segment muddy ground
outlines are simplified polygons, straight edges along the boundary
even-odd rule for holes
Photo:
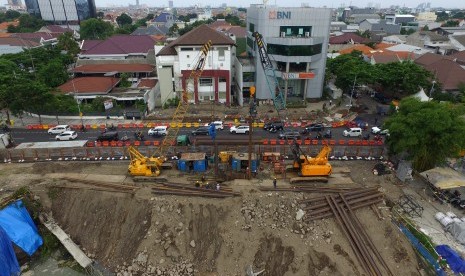
[[[41,202],[45,212],[50,212],[59,224],[86,253],[109,270],[122,275],[212,275],[245,275],[246,267],[251,266],[255,272],[263,270],[262,276],[279,275],[366,275],[354,254],[347,240],[334,219],[326,219],[310,222],[296,220],[296,213],[300,207],[296,200],[317,195],[293,193],[260,192],[258,186],[272,186],[270,179],[236,180],[224,184],[243,194],[240,198],[214,199],[174,196],[158,196],[151,194],[149,184],[134,184],[146,186],[133,194],[91,190],[85,186],[75,189],[54,187],[69,185],[66,181],[57,179],[57,173],[109,181],[119,179],[126,184],[133,184],[130,178],[125,176],[128,164],[124,162],[104,163],[87,163],[81,162],[53,163],[29,164],[0,164],[0,196],[4,197],[21,186],[28,186]],[[407,240],[391,222],[389,208],[379,204],[378,209],[383,217],[381,221],[369,207],[355,212],[394,275],[420,275],[420,268],[415,254]],[[350,178],[356,185],[367,187],[379,185],[386,194],[386,199],[394,201],[402,194],[402,189],[391,175],[375,176],[370,172],[375,162],[365,161],[332,161],[333,167],[346,167],[350,169]],[[187,175],[174,170],[162,172],[168,179],[187,183]],[[287,181],[279,179],[278,186],[285,186]]]

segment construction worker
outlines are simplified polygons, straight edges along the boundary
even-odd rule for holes
[[[276,190],[277,187],[277,181],[276,176],[273,181],[273,185]]]

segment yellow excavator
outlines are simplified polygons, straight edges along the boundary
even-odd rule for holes
[[[189,98],[192,93],[189,87],[194,85],[194,80],[200,77],[206,64],[207,56],[213,43],[210,40],[202,46],[196,63],[190,74],[182,93],[181,98],[171,120],[170,127],[159,148],[152,156],[148,157],[143,155],[134,147],[130,146],[128,149],[130,156],[130,163],[128,169],[129,174],[133,176],[154,177],[160,175],[162,168],[165,164],[169,167],[169,164],[163,163],[167,160],[166,156],[166,151],[176,143],[177,136],[179,132],[179,128],[182,124],[189,107]]]
[[[298,171],[298,177],[290,178],[290,183],[305,182],[328,182],[328,178],[332,172],[332,166],[328,161],[329,153],[331,152],[331,148],[327,145],[323,145],[323,147],[320,151],[317,156],[313,157],[307,156],[300,148],[299,144],[295,143],[291,147],[294,158],[293,169]]]

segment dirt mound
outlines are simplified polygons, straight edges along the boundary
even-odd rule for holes
[[[72,238],[82,248],[92,257],[96,258],[104,265],[110,268],[114,268],[118,265],[123,263],[133,258],[140,243],[147,231],[151,223],[151,209],[147,203],[140,200],[136,200],[128,195],[118,195],[105,192],[89,191],[84,190],[80,191],[74,191],[62,190],[56,194],[52,204],[53,216],[57,221]]]
[[[271,235],[266,236],[261,238],[259,246],[257,251],[255,255],[254,264],[255,267],[259,267],[265,269],[263,276],[284,275],[289,269],[290,264],[294,261],[295,252],[293,247],[287,246],[283,246],[283,241],[279,238],[275,237]]]
[[[308,254],[309,258],[308,268],[309,276],[313,276],[332,275],[336,276],[341,275],[337,270],[336,265],[336,263],[329,258],[325,253],[321,252],[319,252],[311,248],[310,249]]]

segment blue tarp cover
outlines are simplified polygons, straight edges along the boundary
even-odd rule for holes
[[[447,245],[438,245],[440,246],[436,246],[436,250],[438,253],[440,255],[446,260],[452,270],[456,273],[465,273],[465,262],[458,253]]]
[[[11,241],[1,226],[0,229],[0,276],[11,276],[15,275],[15,276],[20,274],[20,267],[14,252],[13,246]]]
[[[43,243],[43,241],[39,234],[37,229],[33,221],[28,212],[24,206],[21,200],[19,200],[13,203],[12,203],[2,210],[0,210],[0,227],[2,227],[12,242],[13,242],[22,249],[29,255],[32,255]]]

